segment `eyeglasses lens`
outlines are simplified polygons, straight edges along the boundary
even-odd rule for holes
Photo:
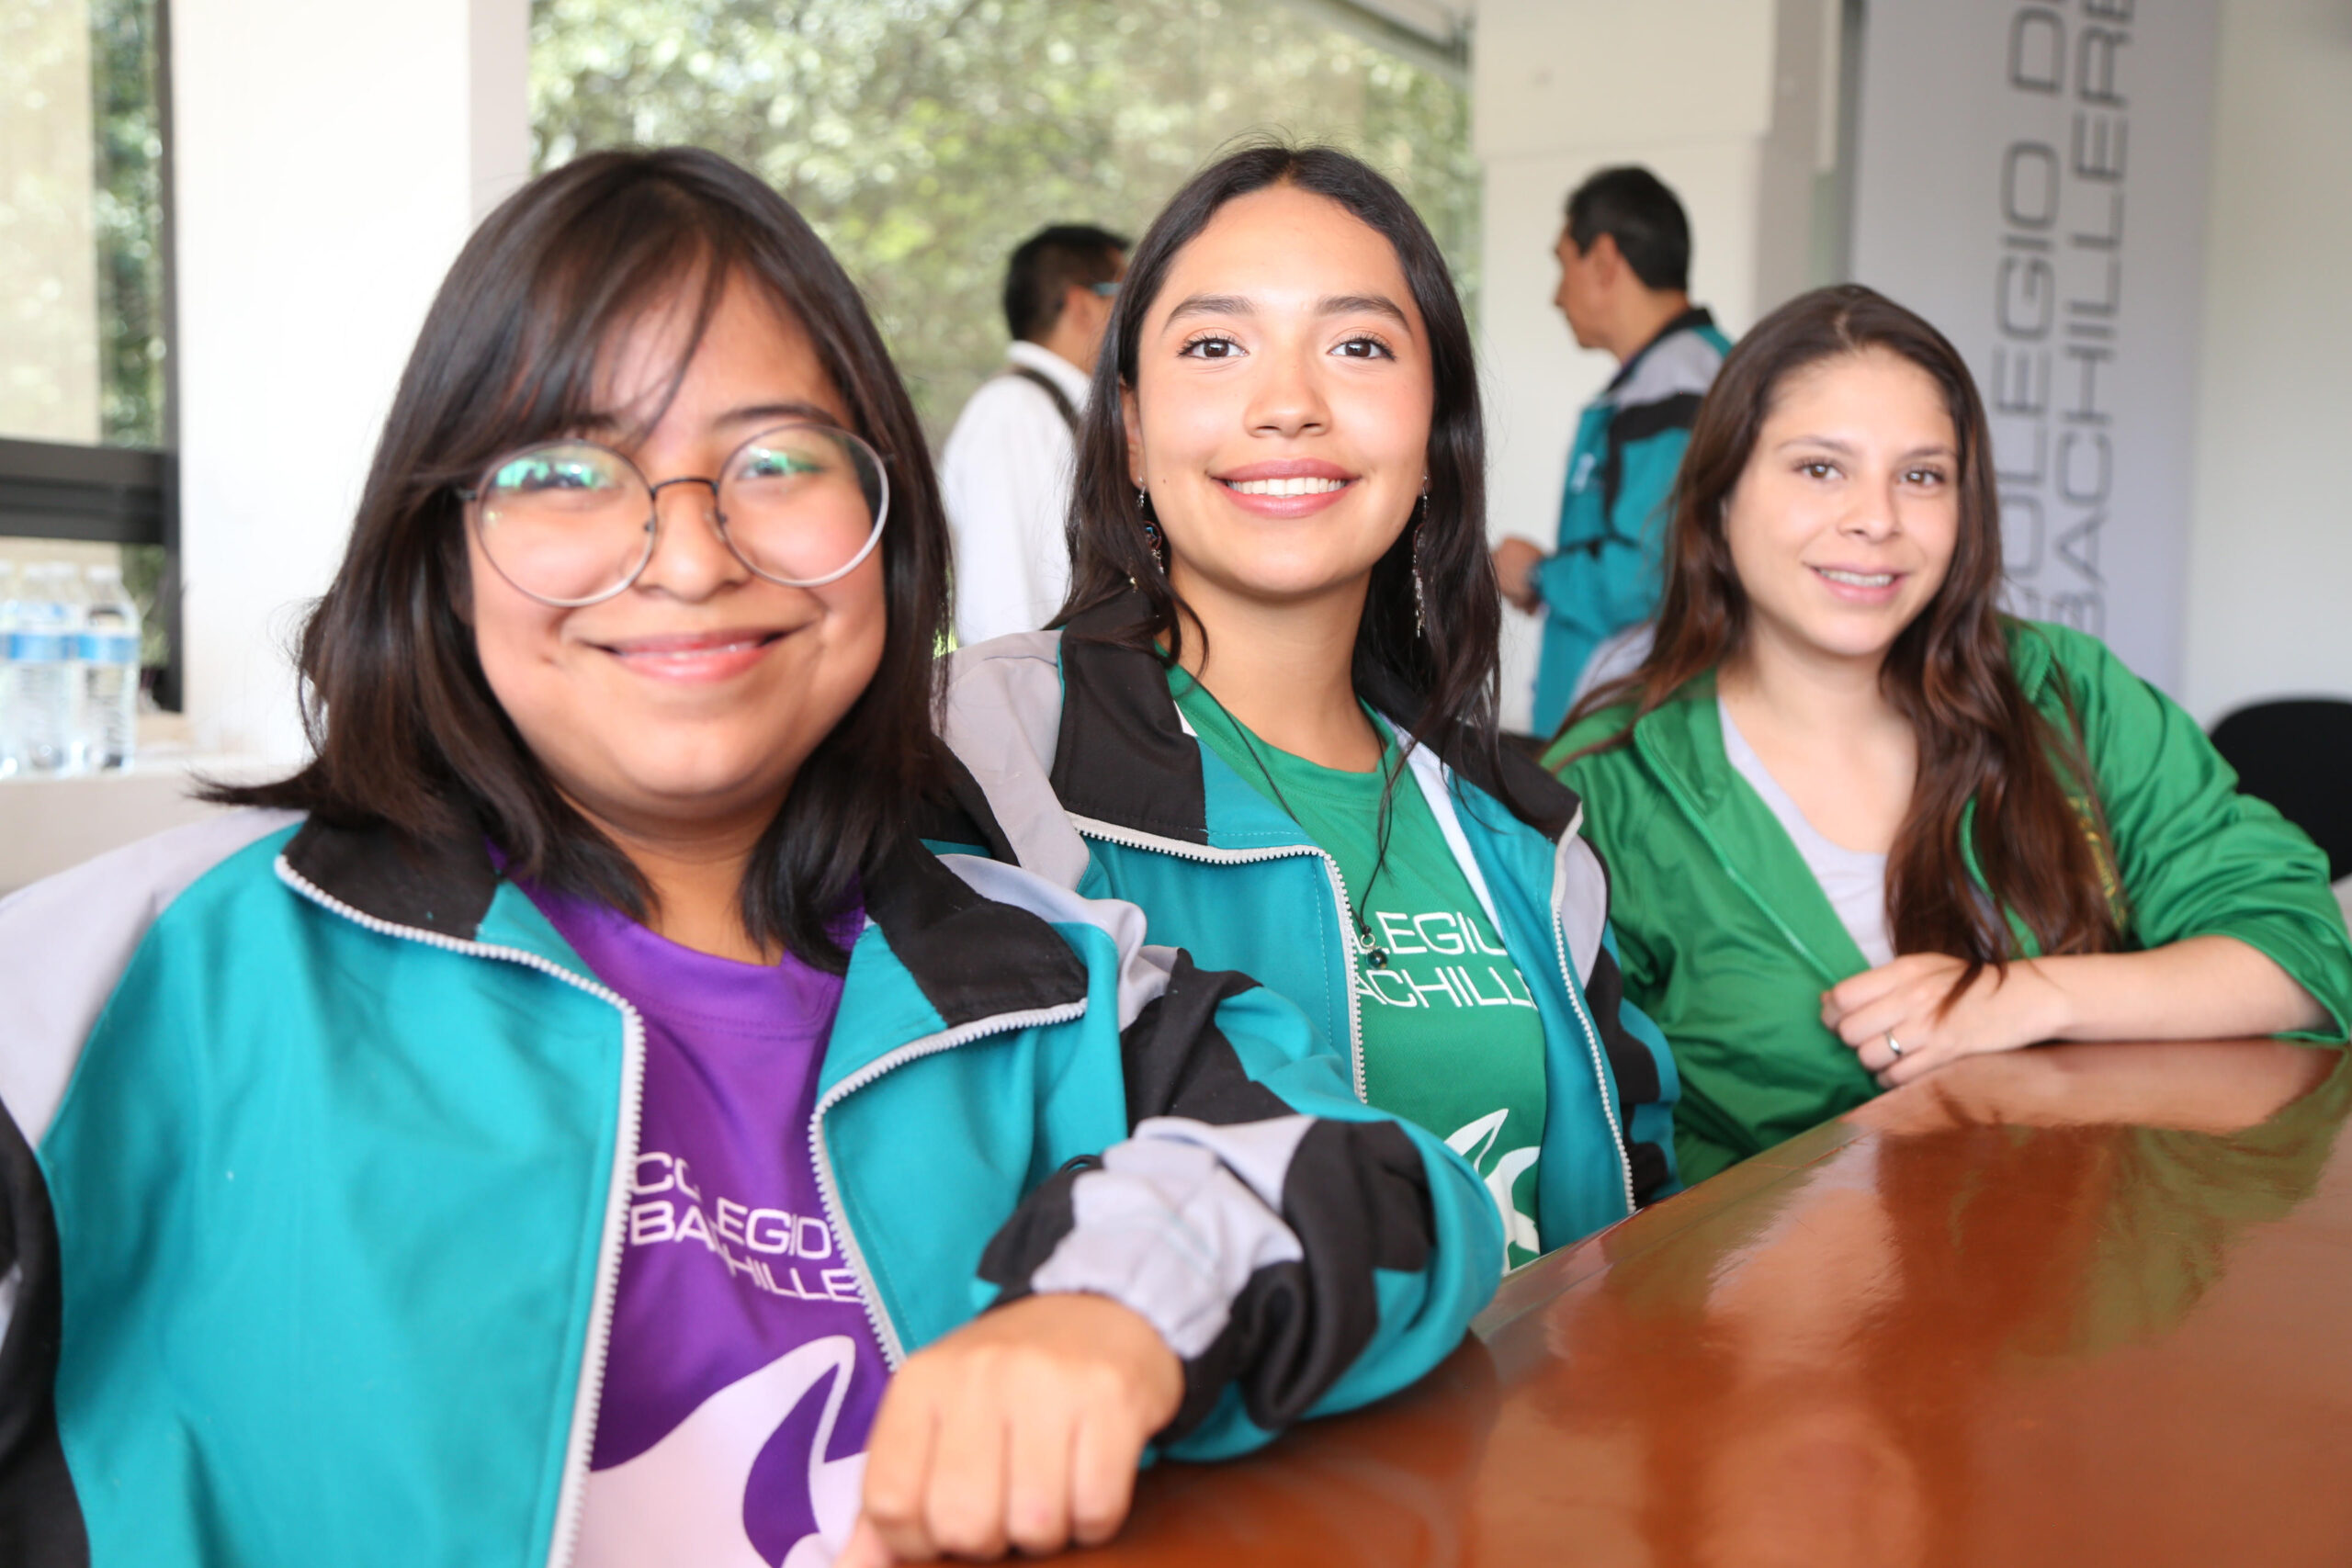
[[[609,595],[635,578],[650,555],[655,531],[655,497],[639,471],[617,454],[589,443],[550,443],[507,457],[492,471],[483,488],[480,517],[483,547],[499,572],[526,592],[553,604],[581,605]],[[851,435],[811,426],[788,426],[763,433],[737,451],[718,480],[716,506],[729,547],[759,575],[792,585],[812,585],[831,580],[857,560],[879,529],[888,494],[877,457]],[[707,512],[707,491],[697,490],[698,512]]]
[[[728,537],[747,564],[763,576],[791,584],[813,584],[834,578],[860,556],[878,528],[885,493],[878,461],[866,446],[843,434],[814,426],[792,426],[763,433],[737,452],[721,479],[718,500]]]
[[[633,576],[647,556],[651,540],[652,498],[641,476],[616,454],[585,443],[559,443],[529,449],[503,461],[488,479],[481,500],[481,530],[483,547],[499,572],[528,594],[557,603],[587,603],[612,591]]]

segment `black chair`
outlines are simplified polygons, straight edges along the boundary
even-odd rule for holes
[[[2352,875],[2352,702],[2329,698],[2258,702],[2225,716],[2211,730],[2211,742],[2238,774],[2242,790],[2270,804],[2309,835],[2328,857],[2332,879]]]

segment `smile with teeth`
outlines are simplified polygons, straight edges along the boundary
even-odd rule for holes
[[[1299,477],[1295,478],[1220,481],[1238,493],[1255,496],[1287,497],[1328,493],[1342,489],[1351,481],[1338,479]]]
[[[1866,574],[1824,568],[1814,568],[1817,572],[1830,581],[1843,585],[1862,588],[1881,588],[1890,585],[1895,579],[1892,572]]]
[[[645,659],[679,660],[710,657],[759,647],[776,640],[782,633],[760,633],[721,641],[706,641],[679,646],[620,647],[613,650],[625,657]]]

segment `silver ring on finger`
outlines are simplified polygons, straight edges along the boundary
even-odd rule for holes
[[[1893,1056],[1898,1060],[1904,1055],[1904,1048],[1891,1032],[1886,1032],[1885,1036],[1886,1043]]]

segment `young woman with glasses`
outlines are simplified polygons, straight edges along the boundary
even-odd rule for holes
[[[250,808],[135,847],[23,894],[0,911],[0,982],[12,1019],[0,1069],[7,1449],[0,1457],[0,1530],[9,1562],[694,1564],[859,1562],[1101,1540],[1119,1524],[1145,1445],[1206,1458],[1247,1449],[1294,1418],[1391,1393],[1449,1352],[1493,1283],[1500,1233],[1477,1179],[1438,1142],[1363,1111],[1303,1018],[1263,989],[1141,942],[1141,919],[987,861],[943,863],[914,835],[952,782],[929,722],[946,583],[944,532],[915,415],[853,285],[798,216],[752,176],[709,153],[591,155],[532,184],[481,226],[440,291],[393,403],[341,569],[302,638],[314,760],[285,782],[215,795]]]
[[[1155,221],[1131,258],[1080,439],[1072,594],[1055,631],[996,639],[956,655],[948,733],[986,798],[967,834],[1065,886],[1142,906],[1155,938],[1182,944],[1205,964],[1243,969],[1301,1006],[1349,1058],[1359,1094],[1438,1134],[1472,1159],[1495,1198],[1514,1265],[1615,1221],[1675,1183],[1667,1128],[1676,1081],[1660,1036],[1621,998],[1603,869],[1578,834],[1577,802],[1538,769],[1499,746],[1496,724],[1498,598],[1484,536],[1482,429],[1469,332],[1435,241],[1394,186],[1357,159],[1329,150],[1261,146],[1237,152],[1195,177]]]
[[[2352,948],[2317,849],[2267,806],[2245,796],[2193,720],[2085,633],[2001,615],[2001,521],[1986,415],[1963,360],[1929,323],[1870,289],[1844,285],[1783,305],[1737,344],[1701,408],[1679,478],[1658,634],[1644,664],[1582,704],[1550,758],[1588,803],[1597,840],[1624,882],[1617,908],[1628,992],[1665,1027],[1684,1076],[1677,1134],[1686,1175],[1702,1177],[1959,1057],[2052,1040],[2151,1040],[2277,1033],[2339,1043],[2352,1016]]]

